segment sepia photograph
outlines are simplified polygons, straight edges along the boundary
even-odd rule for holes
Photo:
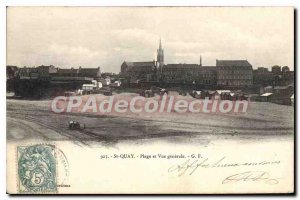
[[[295,101],[294,14],[294,7],[87,7],[7,6],[6,11],[6,187],[8,194],[294,194]]]

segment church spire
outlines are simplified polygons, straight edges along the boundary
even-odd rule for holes
[[[160,74],[161,76],[162,74],[164,63],[164,50],[162,48],[161,39],[160,37],[159,45],[159,49],[157,49],[157,67]]]
[[[159,49],[162,49],[161,41],[161,37],[160,39],[159,45]]]

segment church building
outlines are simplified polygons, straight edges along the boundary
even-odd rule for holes
[[[173,83],[193,83],[203,85],[215,85],[233,87],[245,87],[253,85],[253,72],[252,65],[246,60],[216,60],[216,66],[202,66],[202,57],[200,56],[200,64],[165,64],[164,59],[164,51],[161,40],[159,42],[159,47],[157,50],[157,60],[142,62],[130,62],[124,61],[121,66],[121,71],[120,75],[126,78],[130,79],[130,82],[143,81],[155,81]]]

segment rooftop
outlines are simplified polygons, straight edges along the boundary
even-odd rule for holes
[[[246,60],[216,60],[216,66],[219,67],[225,67],[238,68],[236,67],[240,68],[245,69],[251,69],[252,71],[252,65]]]
[[[139,62],[130,62],[124,61],[125,64],[129,67],[133,67],[148,66],[152,66],[156,63],[153,61]]]
[[[265,93],[260,96],[266,97],[272,95],[274,93]]]

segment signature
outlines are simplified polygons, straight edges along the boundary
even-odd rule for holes
[[[262,171],[247,171],[245,172],[236,174],[229,176],[222,181],[222,184],[235,183],[239,182],[252,181],[260,181],[270,185],[274,185],[279,183],[278,178],[271,178],[271,176],[268,172]]]
[[[189,172],[189,175],[191,175],[203,164],[208,160],[205,160],[200,163],[199,162],[198,160],[193,160],[195,161],[190,162],[190,160],[186,160],[185,162],[179,165],[175,165],[169,168],[168,171],[169,172],[178,172],[178,176],[181,176],[188,172]]]
[[[281,163],[280,162],[279,160],[275,161],[271,161],[251,162],[230,162],[226,161],[226,157],[225,156],[221,158],[216,160],[210,160],[209,158],[201,157],[198,159],[190,159],[186,160],[182,163],[171,166],[168,170],[169,173],[177,173],[179,177],[185,174],[191,175],[195,173],[199,168],[221,168],[244,167],[272,165],[276,165]],[[264,175],[260,178],[264,178],[268,176],[266,174],[261,173]],[[252,177],[251,175],[250,178]]]

